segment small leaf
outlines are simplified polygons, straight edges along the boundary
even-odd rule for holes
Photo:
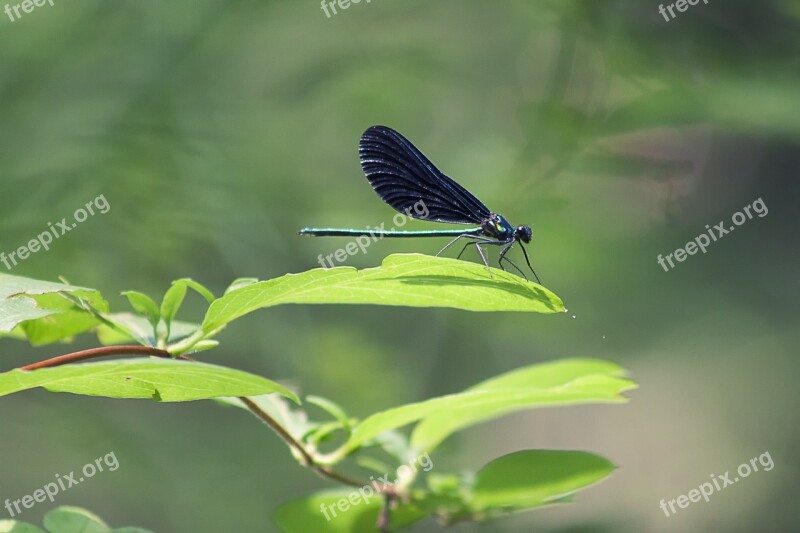
[[[500,457],[486,465],[477,473],[470,504],[473,511],[478,512],[493,508],[516,510],[536,507],[554,502],[597,483],[611,474],[616,467],[607,460],[591,453],[576,451],[534,450],[524,450]]]
[[[160,315],[164,322],[169,333],[172,321],[183,302],[187,289],[187,285],[183,283],[174,282],[166,292],[162,300],[160,311]]]
[[[564,306],[560,299],[547,289],[508,272],[465,261],[417,254],[396,254],[386,258],[380,267],[360,270],[350,267],[339,267],[328,269],[315,269],[299,274],[289,274],[271,280],[248,284],[229,292],[212,303],[203,322],[203,332],[211,335],[233,320],[255,310],[275,305],[292,303],[321,304],[368,304],[425,307],[448,307],[474,311],[521,311],[547,313],[564,312]]]
[[[96,290],[59,283],[55,283],[0,273],[0,336],[7,334],[19,326],[30,342],[36,345],[61,341],[88,330],[99,323],[96,319],[63,297],[67,294],[90,303],[93,307],[103,312],[108,311],[108,304]]]
[[[315,427],[305,434],[299,439],[303,442],[309,443],[315,446],[327,441],[333,439],[335,434],[343,429],[342,424],[337,421],[324,423]]]
[[[185,278],[180,280],[187,285],[190,289],[194,289],[194,291],[204,298],[209,303],[213,302],[217,298],[214,293],[209,290],[203,285],[189,278]]]
[[[321,492],[306,498],[287,503],[279,507],[275,513],[274,519],[280,530],[285,533],[331,532],[352,533],[375,533],[376,525],[383,503],[383,497],[375,492],[371,485],[357,489],[339,489]],[[392,531],[400,530],[424,518],[426,514],[412,503],[404,503],[400,502],[397,507],[392,509],[390,522]]]
[[[192,289],[203,297],[209,304],[213,302],[215,298],[214,294],[202,284],[189,278],[183,278],[173,282],[176,284],[182,284]]]
[[[98,319],[80,309],[75,309],[69,301],[56,295],[46,295],[35,298],[39,306],[51,309],[63,309],[62,311],[34,320],[26,321],[19,326],[32,346],[38,346],[58,342],[70,341],[75,335],[89,330],[98,324]],[[62,301],[63,305],[48,299],[54,297]]]
[[[245,396],[278,393],[299,403],[299,399],[291,392],[282,386],[265,378],[237,370],[209,364],[153,357],[74,364],[31,371],[14,370],[0,374],[0,396],[37,387],[43,387],[53,392],[61,392],[113,398],[148,398],[165,402],[189,401],[214,398],[224,396]]]
[[[349,428],[350,422],[349,418],[342,407],[332,401],[318,396],[306,396],[306,402],[316,406],[324,410],[340,423],[341,427],[345,428]]]
[[[0,533],[45,533],[43,530],[31,524],[14,520],[0,519]]]
[[[51,533],[110,533],[110,528],[99,517],[88,511],[77,507],[65,506],[61,506],[47,513],[44,517],[43,522],[46,529]]]
[[[143,293],[136,291],[125,291],[121,294],[127,297],[128,301],[136,312],[146,317],[148,322],[153,326],[154,330],[157,326],[160,318],[160,312],[158,307],[156,304],[150,297]]]
[[[174,281],[163,297],[160,312],[161,317],[165,322],[168,333],[170,329],[170,325],[181,306],[185,296],[187,288],[191,288],[200,294],[209,304],[215,300],[214,294],[201,284],[189,278],[183,278]]]
[[[160,314],[164,322],[166,329],[164,333],[159,332],[158,346],[162,347],[172,336],[172,324],[177,312],[181,306],[186,294],[187,288],[191,288],[205,298],[208,303],[214,302],[214,294],[201,284],[189,278],[183,278],[173,282],[172,286],[168,289],[163,298],[160,310]],[[198,348],[194,345],[184,347],[179,353],[194,352],[201,351],[208,348]]]

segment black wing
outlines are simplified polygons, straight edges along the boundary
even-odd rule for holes
[[[490,216],[490,211],[484,204],[456,182],[441,172],[409,141],[396,131],[384,126],[372,126],[363,133],[359,145],[359,155],[362,168],[368,180],[381,199],[398,211],[419,219],[451,223],[478,224]],[[414,211],[414,206],[419,200],[423,202],[429,214],[426,218]]]

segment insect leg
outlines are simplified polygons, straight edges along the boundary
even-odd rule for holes
[[[537,275],[532,267],[527,253],[524,246],[520,242],[520,247],[521,247],[525,257],[526,261],[527,264],[534,276],[537,281],[537,283],[541,284],[541,283]]]
[[[439,256],[447,249],[453,244],[457,241],[463,238],[472,238],[474,239],[479,238],[483,238],[483,237],[472,235],[467,233],[460,235],[453,239],[444,246],[435,256]],[[463,254],[463,249],[462,252]],[[459,256],[460,258],[460,253]]]
[[[505,244],[499,254],[499,258],[498,263],[501,269],[505,270],[502,263],[505,261],[509,263],[512,266],[521,274],[523,278],[528,279],[522,270],[512,261],[508,258],[506,256],[507,253],[513,245],[514,241]]]

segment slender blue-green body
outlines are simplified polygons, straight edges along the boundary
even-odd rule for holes
[[[435,237],[455,237],[463,235],[477,236],[482,235],[485,231],[480,227],[461,230],[400,230],[356,229],[334,228],[305,228],[297,232],[300,235],[323,236],[347,236],[351,237],[362,236],[387,237],[398,238]]]

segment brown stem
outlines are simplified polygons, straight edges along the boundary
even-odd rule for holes
[[[245,397],[239,397],[249,410],[270,427],[285,443],[298,452],[301,456],[304,464],[322,476],[339,482],[346,485],[357,487],[362,487],[369,484],[348,477],[334,471],[328,466],[316,464],[315,460],[305,447],[290,434],[273,418],[266,412],[259,407],[251,398]]]
[[[172,357],[167,351],[152,347],[136,345],[123,345],[119,346],[110,346],[94,348],[76,352],[29,364],[18,368],[20,370],[28,371],[57,366],[105,356],[129,354],[134,355],[150,355],[162,357]]]
[[[376,526],[381,533],[390,533],[390,520],[391,506],[397,494],[386,492],[384,498],[384,504],[381,510]]]

